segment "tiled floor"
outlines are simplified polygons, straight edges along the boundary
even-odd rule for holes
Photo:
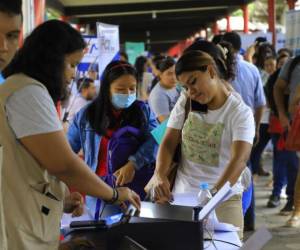
[[[269,197],[271,193],[272,188],[268,187],[268,184],[272,177],[259,177],[256,183],[256,214],[257,218],[256,225],[256,229],[265,226],[269,229],[273,236],[272,240],[262,249],[267,250],[287,250],[291,249],[300,250],[300,229],[293,229],[284,227],[285,223],[289,217],[279,215],[280,209],[284,206],[286,201],[285,199],[281,199],[281,203],[282,203],[280,208],[271,209],[266,207],[267,202]],[[271,170],[271,159],[267,159],[264,161],[265,169]]]

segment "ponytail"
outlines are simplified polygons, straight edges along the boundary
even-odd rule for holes
[[[226,72],[224,72],[225,76],[225,80],[232,81],[234,80],[235,76],[236,64],[236,60],[233,47],[230,43],[223,41],[218,44],[225,50],[225,53],[227,50],[224,60]]]

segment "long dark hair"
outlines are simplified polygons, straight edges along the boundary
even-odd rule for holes
[[[218,72],[220,79],[228,81],[229,80],[233,80],[235,76],[235,63],[234,54],[233,50],[232,45],[227,42],[222,42],[218,45],[213,44],[215,43],[201,40],[194,43],[189,47],[185,51],[183,56],[177,62],[175,71],[177,76],[184,72],[189,71],[199,70],[201,64],[203,67],[203,60],[210,64],[213,64]]]
[[[140,56],[136,58],[135,65],[134,65],[137,71],[138,79],[139,84],[141,81],[142,83],[143,77],[143,73],[145,72],[144,68],[146,63],[147,63],[147,58],[144,56]]]
[[[264,66],[265,58],[269,56],[272,56],[276,58],[276,53],[274,47],[269,43],[268,42],[264,42],[259,45],[258,50],[256,56],[256,61],[255,65],[260,69],[264,69]]]
[[[158,66],[158,70],[162,73],[169,69],[170,68],[175,65],[176,62],[175,61],[172,57],[168,56],[167,57],[163,59],[163,60],[159,62]]]
[[[152,59],[152,63],[155,67],[158,71],[159,70],[160,64],[166,57],[166,56],[159,54],[157,55],[155,55]],[[158,76],[155,76],[152,81],[150,89],[149,93],[150,92],[151,92],[156,85],[159,81],[159,80]]]
[[[134,67],[128,63],[123,61],[114,61],[109,64],[104,71],[99,94],[95,100],[88,106],[87,111],[87,118],[92,128],[100,135],[106,135],[108,129],[113,128],[120,122],[120,127],[128,126],[132,126],[142,130],[145,128],[146,122],[146,118],[142,110],[139,101],[135,101],[129,108],[122,110],[120,119],[121,120],[117,121],[113,114],[113,107],[111,101],[110,87],[113,82],[122,76],[127,75],[132,75],[137,81],[137,73]]]
[[[64,22],[56,20],[51,20],[42,24],[32,31],[32,32],[25,40],[24,44],[17,53],[9,65],[4,69],[3,74],[5,78],[17,73],[23,73],[41,82],[48,90],[50,95],[55,103],[58,101],[63,99],[66,95],[67,87],[64,81],[65,60],[65,56],[74,52],[79,51],[84,49],[86,45],[80,33],[73,28],[68,24]]]
[[[292,75],[293,72],[296,67],[300,62],[300,55],[298,56],[297,56],[291,60],[291,61],[288,71],[287,83],[290,84],[291,79]]]

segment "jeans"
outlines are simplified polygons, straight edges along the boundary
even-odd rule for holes
[[[238,231],[239,239],[243,239],[244,220],[243,216],[242,205],[242,200],[241,195],[235,195],[228,200],[220,204],[216,209],[216,215],[220,222],[228,223],[240,228],[240,231]]]
[[[243,213],[244,217],[247,211],[251,205],[252,198],[253,192],[253,183],[251,183],[250,187],[246,190],[243,192],[242,199],[242,203]]]
[[[271,138],[270,134],[268,132],[269,124],[262,124],[260,125],[259,136],[259,141],[257,145],[253,147],[250,158],[251,166],[253,175],[254,174],[258,174],[261,156],[266,146],[267,145]]]
[[[294,190],[297,176],[298,172],[298,158],[296,152],[292,151],[282,150],[278,150],[276,146],[280,136],[279,134],[272,134],[272,141],[274,146],[273,161],[273,183],[274,181],[272,195],[276,196],[280,196],[282,189],[286,183],[287,185],[286,193],[289,200],[294,198]]]

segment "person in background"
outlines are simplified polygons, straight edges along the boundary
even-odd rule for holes
[[[291,50],[287,48],[282,48],[278,50],[277,53],[278,57],[282,56],[286,55],[285,56],[289,57],[289,58],[293,56],[293,54]]]
[[[128,59],[128,55],[125,51],[121,51],[120,54],[120,61],[128,62],[129,58]]]
[[[300,87],[300,56],[296,56],[296,57],[289,59],[282,67],[277,80],[274,87],[274,97],[281,125],[285,131],[290,130],[290,122],[293,116],[293,112],[294,112],[299,101],[298,97]],[[294,202],[295,208],[291,217],[287,222],[286,226],[291,227],[300,227],[300,200],[299,189],[300,175],[298,170],[298,174],[295,186]],[[287,102],[287,106],[285,95],[289,95]],[[299,152],[297,152],[298,156],[299,158]]]
[[[264,71],[268,74],[268,79],[269,77],[269,76],[273,74],[276,70],[277,64],[276,65],[277,61],[276,63],[276,57],[272,55],[268,55],[265,57],[264,64],[264,68],[263,66]]]
[[[224,35],[222,34],[216,34],[218,35],[214,35],[214,37],[212,39],[212,43],[214,43],[216,45],[220,43],[222,40],[223,42],[223,39]]]
[[[225,53],[225,47],[221,48],[203,40],[202,44],[216,50],[211,52],[214,56],[199,50],[188,49],[176,63],[176,75],[186,90],[183,91],[170,116],[167,127],[167,131],[159,148],[155,173],[146,188],[154,190],[156,200],[160,202],[170,200],[171,190],[175,193],[194,192],[199,192],[199,183],[206,182],[210,185],[213,195],[228,181],[239,189],[238,195],[220,205],[216,210],[217,217],[221,221],[240,227],[239,236],[243,238],[243,219],[241,195],[243,191],[243,187],[241,183],[241,175],[246,166],[250,154],[255,132],[253,115],[250,108],[244,103],[239,95],[227,87],[228,81],[233,78],[234,66],[233,56],[231,52]],[[181,160],[178,168],[173,190],[172,190],[167,176],[176,148],[181,141]],[[186,105],[189,105],[190,112],[186,114]]]
[[[286,133],[280,124],[278,116],[278,111],[275,104],[273,92],[275,83],[279,75],[281,66],[290,58],[285,54],[283,54],[277,58],[277,70],[270,76],[268,81],[265,87],[266,95],[271,112],[270,118],[269,129],[274,147],[273,150],[273,188],[272,193],[267,203],[267,207],[272,208],[278,207],[280,204],[280,197],[282,188],[287,184],[286,195],[287,193],[287,202],[283,209],[280,212],[281,215],[288,215],[292,212],[294,204],[294,191],[296,179],[298,171],[298,160],[296,152],[290,151],[285,150],[285,149],[281,142],[285,139]],[[285,97],[285,106],[288,110],[288,94]]]
[[[150,87],[153,79],[153,75],[151,73],[147,72],[148,68],[148,59],[144,56],[140,56],[136,58],[135,65],[134,65],[137,71],[138,77],[137,94],[137,98],[140,100],[144,100],[145,102],[148,98],[148,90]]]
[[[155,160],[157,145],[150,133],[157,125],[155,117],[146,103],[136,100],[137,77],[137,73],[134,67],[128,63],[121,61],[114,61],[107,66],[104,72],[99,94],[93,102],[84,108],[75,116],[74,120],[69,129],[67,136],[72,149],[77,154],[81,148],[83,150],[84,160],[91,170],[99,177],[110,180],[112,173],[117,180],[108,183],[111,185],[122,186],[130,184],[135,180],[134,178],[152,169]],[[123,156],[121,151],[118,155],[112,155],[112,152],[108,152],[112,138],[120,131],[129,126],[133,127],[141,132],[140,142],[137,148],[127,155]],[[111,173],[110,172],[108,155],[110,155],[111,159],[116,158],[126,157],[124,165],[120,166]],[[87,196],[85,200],[90,211],[95,211],[97,202],[95,198]],[[124,144],[127,148],[131,147],[131,140],[128,139]],[[144,196],[144,188],[141,184],[137,187],[143,191],[139,193]]]
[[[64,22],[56,20],[51,20],[42,24],[32,31],[7,67],[2,72],[6,80],[4,84],[0,86],[0,96],[1,104],[0,120],[1,142],[3,146],[2,187],[6,197],[3,201],[8,249],[58,249],[60,223],[66,192],[66,185],[74,187],[80,192],[101,198],[111,202],[123,202],[128,200],[139,208],[140,202],[139,196],[127,188],[119,188],[113,189],[100,180],[72,151],[66,139],[54,105],[64,95],[65,89],[75,75],[75,68],[82,58],[84,49],[86,45],[80,33]]]
[[[76,83],[78,94],[72,97],[71,98],[69,102],[69,107],[67,107],[68,117],[68,122],[70,125],[73,121],[75,115],[84,107],[91,101],[95,98],[96,94],[96,88],[93,80],[89,78],[80,78]]]
[[[289,227],[299,228],[300,226],[300,171],[298,171],[296,182],[294,189],[294,210],[292,213],[292,215],[288,221],[286,222],[286,226]],[[294,96],[289,105],[288,109],[291,116],[292,118],[295,114],[295,113],[299,107],[300,101],[300,86],[299,84],[296,88],[296,92]],[[297,154],[298,160],[300,156],[299,152],[298,151]]]
[[[263,43],[266,43],[267,41],[266,37],[257,37],[252,45],[248,47],[244,56],[245,60],[252,64],[256,64],[257,59],[258,51],[259,46]]]
[[[260,44],[256,46],[256,55],[257,53],[256,62],[255,64],[259,70],[260,71],[264,70],[264,66],[266,58],[272,56],[276,58],[276,52],[272,44],[271,44],[267,42],[263,42],[265,43],[260,43]]]
[[[180,89],[176,86],[177,82],[175,71],[175,63],[174,59],[170,57],[166,57],[166,58],[162,60],[158,66],[159,71],[160,71],[158,84],[154,87],[149,96],[149,104],[157,119],[161,123],[168,118],[179,97],[180,93]]]
[[[159,76],[161,72],[159,70],[159,65],[162,60],[166,58],[166,56],[160,54],[156,54],[151,58],[150,63],[151,70],[154,77],[152,81],[151,85],[148,91],[148,94],[150,94],[153,89],[159,81]]]
[[[277,71],[281,71],[280,70],[283,66],[288,60],[289,59],[292,57],[284,53],[280,54],[282,55],[278,54],[277,58],[277,62],[276,67],[277,67]]]
[[[261,157],[264,150],[271,139],[271,137],[268,131],[269,128],[270,110],[267,106],[264,110],[259,128],[259,133],[257,139],[257,141],[253,147],[250,159],[251,163],[252,170],[254,175],[256,174],[260,176],[268,176],[271,174],[263,169],[263,165],[261,161]],[[275,51],[272,45],[268,43],[261,43],[258,47],[256,61],[256,65],[259,71],[262,81],[264,87],[270,75],[276,70],[276,62]]]
[[[268,176],[271,174],[265,171],[262,164],[261,159],[262,154],[270,140],[271,140],[271,136],[269,132],[268,133],[269,127],[270,109],[267,105],[264,110],[259,128],[259,133],[258,138],[259,138],[253,149],[250,157],[253,173],[255,175],[264,176]],[[263,68],[260,69],[261,76],[264,87],[269,77],[269,76],[273,74],[276,69],[276,59],[272,54],[268,54],[264,56],[263,64]],[[257,58],[257,63],[260,63],[261,58],[259,55]]]

